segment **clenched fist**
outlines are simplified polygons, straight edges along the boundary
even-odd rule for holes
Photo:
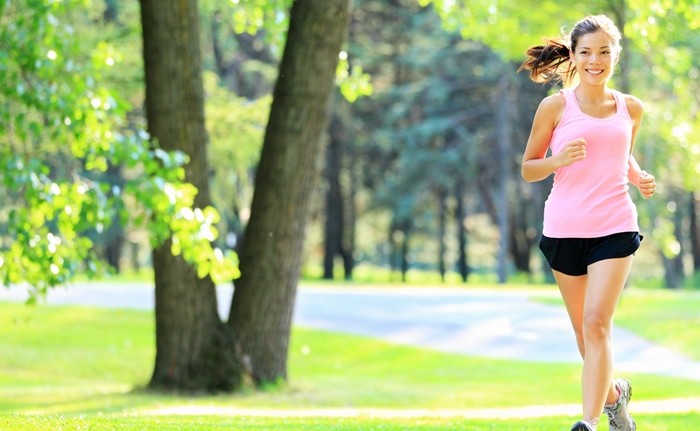
[[[644,170],[639,177],[639,181],[638,188],[645,199],[652,197],[655,193],[656,186],[655,177]]]
[[[586,155],[586,140],[582,138],[578,138],[578,139],[568,142],[564,147],[557,155],[557,165],[560,167],[568,166],[574,163],[585,159]]]

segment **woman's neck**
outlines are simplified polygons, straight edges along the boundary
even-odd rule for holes
[[[594,104],[601,103],[610,99],[610,91],[606,85],[599,85],[593,86],[583,83],[579,83],[577,87],[574,90],[575,93],[579,101],[587,102]]]

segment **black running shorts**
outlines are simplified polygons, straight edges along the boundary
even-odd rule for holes
[[[539,244],[540,248],[552,269],[568,275],[578,276],[587,274],[587,267],[596,262],[608,259],[623,258],[634,254],[639,247],[643,238],[638,232],[624,232],[595,238],[550,238],[543,235]]]

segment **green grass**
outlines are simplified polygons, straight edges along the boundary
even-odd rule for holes
[[[578,403],[580,367],[576,365],[532,363],[478,358],[437,352],[355,336],[298,328],[293,333],[289,361],[289,383],[259,391],[248,389],[239,394],[191,397],[157,394],[142,389],[149,379],[155,354],[153,316],[147,312],[77,307],[28,307],[21,304],[0,303],[0,431],[61,429],[65,431],[94,430],[284,430],[533,430],[549,431],[568,429],[573,418],[562,417],[521,420],[479,420],[431,417],[421,419],[356,417],[346,418],[301,417],[285,418],[197,416],[150,416],[148,412],[166,406],[216,406],[242,408],[342,408],[443,409],[486,408]],[[686,346],[685,338],[698,340],[700,329],[696,319],[700,309],[693,295],[676,297],[665,292],[645,291],[625,295],[618,320],[634,321],[641,331],[655,332],[660,317],[648,318],[658,313],[672,330],[683,329],[683,334],[664,338],[665,342]],[[640,374],[633,377],[636,401],[700,396],[700,385],[692,381]],[[700,422],[700,414],[688,414],[636,416],[648,431],[694,429],[690,424]],[[682,327],[693,321],[692,328]]]
[[[615,322],[621,326],[631,330],[647,338],[684,353],[695,360],[700,360],[700,295],[700,290],[646,290],[628,289],[623,295],[616,313]]]
[[[246,431],[257,430],[294,431],[394,431],[405,430],[428,431],[443,430],[448,431],[555,431],[568,430],[572,423],[572,418],[555,418],[512,420],[470,420],[447,418],[401,419],[345,418],[264,418],[242,417],[229,418],[211,417],[158,417],[140,418],[136,417],[86,418],[9,416],[4,418],[0,417],[0,429],[7,430],[40,431],[52,430],[129,431],[161,430],[176,431]],[[644,424],[643,431],[664,431],[695,430],[700,422],[700,414],[688,414],[686,415],[638,415],[637,421]],[[600,430],[608,428],[602,423]]]

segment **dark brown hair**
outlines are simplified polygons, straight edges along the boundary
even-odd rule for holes
[[[584,35],[602,30],[611,38],[616,55],[619,55],[621,34],[619,30],[611,19],[604,15],[587,16],[575,24],[569,35],[555,39],[545,39],[545,44],[531,47],[526,51],[527,58],[517,71],[529,70],[531,79],[536,82],[558,82],[562,81],[566,84],[571,82],[576,72],[575,68],[569,63],[570,53],[575,51],[579,38]]]

